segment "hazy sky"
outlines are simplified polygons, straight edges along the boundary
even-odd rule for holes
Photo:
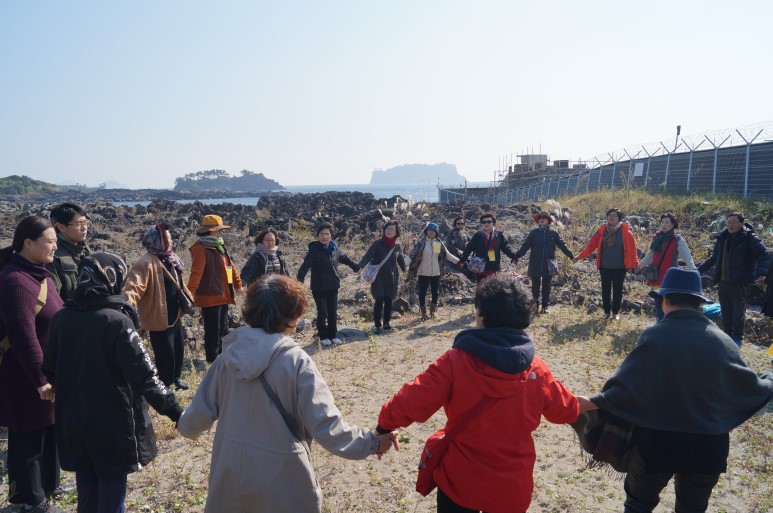
[[[368,183],[372,169],[411,163],[451,162],[471,180],[491,180],[503,156],[540,148],[553,159],[578,159],[658,140],[673,141],[677,123],[688,134],[773,120],[773,35],[773,1],[516,1],[204,1],[48,1],[7,0],[0,2],[0,176],[23,174],[48,181],[94,184],[113,179],[133,187],[172,187],[175,178],[191,171],[219,168],[234,173],[244,169],[260,172],[284,185]]]

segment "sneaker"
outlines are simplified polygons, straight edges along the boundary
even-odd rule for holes
[[[181,391],[187,390],[190,388],[189,384],[188,384],[180,379],[176,379],[174,382],[174,386],[176,390],[183,390]],[[59,497],[55,495],[51,495],[55,498]],[[69,492],[64,492],[67,493]]]
[[[540,313],[542,314],[546,314],[548,313],[548,309],[547,306],[543,306],[541,309]]]
[[[379,334],[383,331],[382,330],[381,326],[375,326],[374,330],[373,331],[374,334]]]
[[[340,345],[344,343],[342,340],[336,337],[337,338],[333,338],[331,341],[333,345]]]
[[[613,319],[617,321],[621,320],[620,319],[620,315],[617,313],[613,315]]]
[[[62,510],[56,507],[47,500],[44,501],[28,510],[26,506],[21,510],[25,513],[29,512],[32,513],[67,513]]]
[[[383,326],[383,330],[386,331],[391,331],[393,329],[390,324],[386,324]]]
[[[320,342],[322,346],[330,346],[332,343],[330,339],[321,339]]]

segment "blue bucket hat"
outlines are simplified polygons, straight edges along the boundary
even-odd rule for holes
[[[701,277],[700,273],[696,270],[690,271],[677,268],[669,268],[663,279],[660,289],[648,292],[650,297],[656,298],[670,294],[688,294],[699,298],[708,303],[713,303],[713,300],[703,295]]]
[[[429,222],[426,226],[424,230],[424,234],[426,235],[427,231],[431,230],[435,232],[437,234],[439,234],[439,228],[437,224],[433,222]]]

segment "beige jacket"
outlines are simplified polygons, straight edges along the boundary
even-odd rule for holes
[[[128,301],[137,308],[140,321],[143,328],[149,331],[164,331],[169,327],[168,320],[167,300],[164,285],[164,267],[158,256],[147,253],[137,261],[128,273],[123,292]],[[179,280],[180,284],[185,287],[184,281]],[[192,297],[186,286],[185,291]]]
[[[310,357],[288,336],[281,334],[268,334],[260,328],[240,327],[223,339],[223,352],[208,370],[191,403],[178,422],[179,431],[185,437],[196,438],[218,421],[212,453],[206,513],[233,512],[300,513],[316,513],[322,510],[322,493],[317,482],[310,459],[301,443],[294,438],[277,408],[264,390],[258,377],[263,373],[287,411],[304,426],[305,438],[309,443],[314,440],[331,453],[349,459],[363,459],[377,452],[379,442],[370,431],[347,423],[334,403],[330,390]]]

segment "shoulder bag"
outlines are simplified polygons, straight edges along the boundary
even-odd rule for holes
[[[439,430],[429,437],[422,452],[417,474],[416,490],[425,497],[437,487],[434,477],[434,472],[455,436],[464,429],[471,419],[479,416],[494,403],[494,399],[490,397],[484,397],[481,401],[453,421],[449,422],[444,429]]]
[[[41,287],[37,298],[36,303],[34,310],[35,316],[37,316],[46,304],[47,296],[47,280],[43,279],[41,282]],[[0,342],[0,363],[1,365],[4,355],[10,347],[10,340],[7,334]]]
[[[388,253],[384,259],[377,265],[373,264],[367,264],[360,275],[363,280],[369,283],[374,283],[376,280],[380,269],[386,262],[390,257],[394,251],[396,246],[396,244]]]
[[[267,394],[280,413],[288,428],[292,434],[303,446],[306,451],[308,457],[311,459],[310,447],[305,438],[301,427],[297,421],[286,411],[278,397],[267,381],[263,372],[259,378],[262,385]]]
[[[662,262],[671,243],[675,240],[676,236],[674,236],[667,242],[665,247],[661,254],[660,261],[656,264],[651,264],[643,268],[641,271],[642,276],[648,281],[654,281],[656,282],[659,278],[659,267]]]
[[[192,315],[194,311],[194,301],[180,284],[179,280],[173,276],[161,261],[161,266],[164,272],[171,278],[178,288],[178,301],[181,315]]]

